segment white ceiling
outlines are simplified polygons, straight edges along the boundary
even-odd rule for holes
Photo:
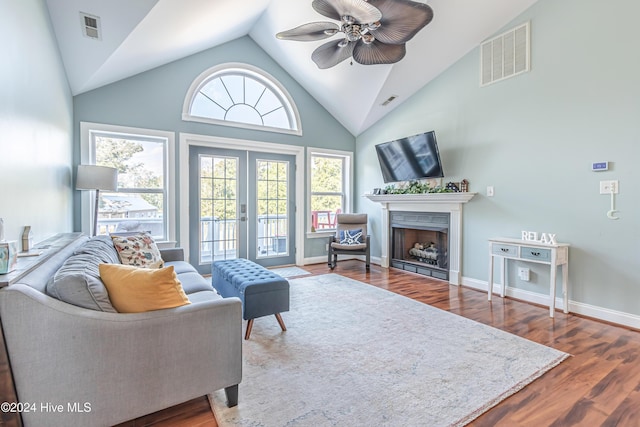
[[[330,20],[312,10],[310,0],[46,0],[73,95],[82,93],[244,36],[248,35],[292,76],[355,137],[392,110],[451,65],[538,0],[423,0],[434,9],[434,20],[407,43],[407,56],[397,64],[365,66],[347,60],[331,69],[319,70],[311,60],[311,51],[326,41],[310,42],[281,41],[275,38],[275,33],[309,22]],[[101,22],[102,39],[98,41],[82,36],[80,12],[98,16]],[[380,104],[392,95],[399,97],[385,108]]]

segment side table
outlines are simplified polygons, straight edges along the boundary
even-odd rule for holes
[[[550,317],[554,317],[556,293],[556,281],[557,267],[562,266],[562,283],[563,309],[564,313],[568,313],[568,249],[570,245],[565,243],[547,244],[510,238],[491,238],[489,242],[489,251],[490,255],[489,266],[488,301],[492,299],[494,268],[494,258],[499,258],[501,263],[501,297],[505,297],[506,281],[506,262],[509,259],[550,265],[550,296],[549,305]]]

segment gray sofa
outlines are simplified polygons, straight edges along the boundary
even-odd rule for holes
[[[191,304],[176,308],[129,314],[113,312],[99,292],[99,276],[96,282],[97,264],[113,258],[105,242],[83,236],[52,256],[16,283],[0,290],[0,316],[19,402],[32,404],[22,415],[24,426],[107,426],[130,420],[224,388],[230,407],[237,403],[242,364],[242,309],[238,298],[221,298],[206,280],[182,259],[182,249],[161,251],[166,265],[173,265]],[[75,280],[86,284],[76,289],[67,285]],[[54,287],[51,282],[62,277],[64,286]],[[68,303],[69,298],[80,303]]]

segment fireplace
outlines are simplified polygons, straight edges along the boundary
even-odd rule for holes
[[[450,214],[443,212],[415,212],[393,211],[389,214],[391,232],[390,265],[393,267],[444,280],[449,280],[449,228]]]
[[[380,264],[382,268],[401,266],[401,268],[421,273],[428,273],[427,275],[448,280],[451,285],[459,285],[461,280],[462,212],[463,205],[469,202],[476,193],[464,192],[456,193],[398,194],[364,195],[372,202],[379,203],[382,209],[381,214],[380,233],[377,237],[380,241]],[[424,243],[440,245],[437,249],[439,255],[447,253],[446,261],[438,259],[438,265],[434,266],[431,262],[424,262],[417,259],[404,259],[404,255],[396,258],[393,254],[393,249],[400,244],[394,240],[411,240],[407,244]],[[392,233],[391,218],[397,213],[404,215],[428,216],[431,218],[421,225],[416,225],[417,221],[411,221],[413,225],[405,224],[404,237],[394,237]],[[406,229],[420,230],[421,235],[407,237]],[[440,231],[440,235],[422,234],[428,231]],[[395,223],[399,222],[398,216]]]

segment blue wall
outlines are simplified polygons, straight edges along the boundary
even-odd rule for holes
[[[640,169],[637,164],[640,157],[640,57],[637,53],[636,19],[640,14],[640,3],[629,0],[616,2],[616,7],[606,7],[594,0],[541,0],[504,29],[531,21],[532,68],[530,72],[483,88],[479,87],[479,49],[475,49],[388,116],[357,138],[357,194],[371,192],[372,187],[384,187],[373,145],[387,140],[433,129],[437,135],[444,166],[445,182],[469,179],[470,191],[479,193],[464,209],[462,274],[471,286],[485,285],[488,278],[488,237],[519,237],[521,230],[556,233],[558,241],[570,243],[570,297],[575,311],[601,316],[611,309],[617,322],[627,314],[640,315],[640,281],[638,277],[640,229]],[[509,283],[521,290],[546,295],[548,290],[549,269],[527,263],[533,272],[531,283],[517,280],[514,267],[509,272]],[[620,180],[620,193],[616,200],[620,219],[614,222],[605,216],[611,205],[609,196],[599,194],[599,180]],[[380,233],[380,206],[360,197],[357,208],[370,214],[374,233]],[[591,162],[611,161],[608,172],[590,172]],[[486,186],[495,186],[495,197],[486,197]],[[372,253],[380,255],[379,240]]]
[[[0,68],[0,180],[0,217],[5,219],[5,237],[9,240],[19,240],[24,226],[31,224],[35,242],[60,232],[71,231],[72,217],[71,163],[72,155],[72,97],[44,0],[4,1],[0,1],[0,54],[2,61]]]
[[[176,132],[176,143],[180,132],[276,143],[305,147],[319,147],[351,151],[355,150],[355,138],[342,126],[290,76],[247,36],[228,43],[86,93],[74,96],[74,114],[75,128],[79,130],[80,122],[93,122]],[[216,65],[229,62],[243,62],[262,69],[277,79],[286,89],[293,98],[300,112],[303,134],[299,136],[182,121],[182,109],[185,97],[192,82],[204,71]],[[305,246],[305,257],[325,255],[324,244],[320,245],[313,239],[307,239]],[[79,161],[80,134],[75,135],[75,163]],[[79,229],[79,202],[76,211],[76,229]],[[305,201],[297,201],[299,210],[306,207]]]

